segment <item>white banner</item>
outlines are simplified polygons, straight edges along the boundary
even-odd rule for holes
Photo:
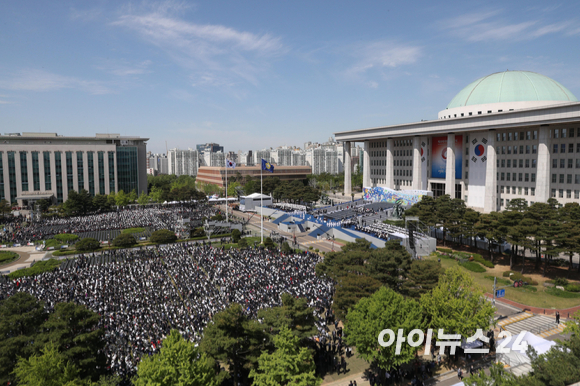
[[[484,132],[470,134],[469,153],[468,160],[469,158],[468,195],[468,206],[473,207],[480,208],[484,207],[486,177],[487,145],[487,133]]]

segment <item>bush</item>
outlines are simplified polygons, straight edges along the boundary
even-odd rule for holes
[[[74,248],[78,251],[92,251],[100,248],[100,242],[93,238],[84,238],[77,242]]]
[[[569,283],[567,279],[563,278],[555,278],[553,282],[555,285],[564,287],[568,285]]]
[[[529,277],[524,276],[519,272],[510,271],[506,271],[502,273],[503,277],[509,277],[512,281],[521,280],[528,283],[528,284],[536,286],[538,285],[538,282]],[[510,273],[514,274],[510,276]]]
[[[12,272],[7,276],[11,279],[15,279],[27,276],[31,276],[39,274],[45,272],[51,271],[55,269],[60,265],[62,261],[55,259],[48,259],[50,260],[40,261],[35,263],[32,267],[19,270]]]
[[[56,249],[60,249],[60,247],[62,244],[62,242],[56,239],[48,239],[47,241],[46,239],[44,244],[46,248],[54,247]]]
[[[554,287],[550,287],[552,288],[547,288],[546,287],[545,292],[551,295],[563,298],[580,298],[580,294],[571,292],[563,291]]]
[[[494,264],[490,261],[483,259],[483,257],[481,255],[477,254],[473,254],[473,257],[475,261],[479,263],[488,268],[494,268]]]
[[[439,250],[441,252],[448,253],[452,253],[452,249],[448,248],[446,248],[440,247],[442,248],[437,248],[437,250]]]
[[[268,238],[264,239],[264,246],[269,249],[276,247],[273,241],[270,237],[266,237]]]
[[[211,220],[216,221],[221,221],[223,220],[223,216],[222,215],[218,213],[218,214],[212,217],[211,216]]]
[[[121,234],[130,234],[141,233],[146,231],[146,229],[142,227],[136,227],[134,228],[130,228],[122,230]]]
[[[248,243],[246,239],[245,238],[241,238],[238,242],[238,247],[242,248],[246,248],[248,247]]]
[[[314,248],[311,246],[310,245],[308,249],[311,250]]]
[[[67,233],[65,234],[58,234],[53,236],[53,238],[64,243],[68,243],[75,240],[79,239],[79,236],[75,234],[71,234]]]
[[[120,247],[130,247],[136,244],[137,242],[134,236],[130,233],[122,233],[114,239],[112,243],[113,246]]]
[[[174,232],[171,231],[166,229],[161,229],[163,230],[158,230],[153,232],[151,236],[150,241],[156,244],[165,244],[174,242],[178,239]]]
[[[7,264],[19,258],[19,256],[17,253],[10,251],[0,251],[0,264]]]
[[[198,227],[191,231],[191,237],[196,238],[201,237],[205,237],[206,235],[204,230],[203,227]]]
[[[469,262],[459,263],[459,265],[471,271],[476,272],[486,272],[486,270],[484,267],[477,263],[468,261]]]
[[[288,242],[283,242],[281,249],[282,252],[286,254],[292,252],[292,248],[289,246]]]
[[[241,236],[241,232],[237,229],[233,229],[231,233],[232,237],[232,241],[235,243],[236,243],[240,240]]]
[[[318,247],[317,249],[314,250],[317,254],[319,251]]]
[[[567,290],[565,291],[574,292],[580,292],[580,285],[576,284],[569,284],[564,287]]]

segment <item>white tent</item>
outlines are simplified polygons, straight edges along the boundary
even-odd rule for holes
[[[530,359],[526,353],[526,349],[515,350],[512,348],[518,336],[516,335],[511,337],[510,341],[503,347],[509,349],[509,353],[497,353],[497,360],[512,367],[514,367],[523,364],[530,364]],[[546,340],[529,332],[526,332],[522,340],[522,342],[526,341],[528,345],[534,347],[538,354],[539,355],[549,351],[552,346],[556,345],[556,342]],[[507,338],[506,338],[496,342],[496,349],[502,345]]]

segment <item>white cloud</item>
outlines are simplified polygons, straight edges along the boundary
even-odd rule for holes
[[[96,68],[118,76],[126,76],[139,75],[152,72],[147,68],[153,63],[149,60],[145,60],[135,64],[129,64],[126,60],[116,61],[107,60],[101,64],[94,67]]]
[[[0,89],[35,91],[47,91],[65,89],[78,89],[93,94],[106,94],[112,91],[101,82],[95,81],[84,80],[73,77],[64,76],[37,69],[26,69],[12,75],[6,74],[4,78],[0,78]]]
[[[279,38],[266,33],[260,34],[236,30],[232,28],[220,25],[200,24],[185,21],[170,14],[173,9],[171,3],[151,11],[143,12],[136,12],[132,10],[126,10],[112,25],[125,28],[135,32],[141,39],[166,51],[170,58],[179,65],[193,72],[194,84],[204,83],[219,86],[228,86],[236,83],[236,79],[256,84],[267,68],[271,59],[285,53],[286,49]],[[211,73],[211,82],[207,78],[207,73]]]
[[[545,25],[539,20],[530,20],[517,23],[511,23],[500,18],[501,10],[467,14],[453,18],[444,20],[437,23],[439,29],[446,30],[454,35],[470,42],[493,41],[509,40],[513,41],[535,39],[546,35],[560,32],[564,32],[574,27],[574,23],[570,21],[566,21]]]

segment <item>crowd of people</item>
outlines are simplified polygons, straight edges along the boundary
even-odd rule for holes
[[[144,227],[152,231],[163,229],[175,230],[181,219],[199,220],[205,217],[213,217],[217,212],[216,207],[201,203],[188,205],[153,208],[140,208],[128,209],[82,216],[42,218],[38,221],[27,223],[21,218],[16,218],[8,222],[4,221],[4,229],[0,229],[0,243],[5,244],[23,244],[49,238],[57,234],[64,233],[82,234],[88,232],[123,229],[138,227]]]
[[[330,305],[333,289],[332,283],[315,277],[315,265],[320,261],[318,255],[308,253],[285,255],[278,252],[258,249],[238,250],[224,250],[194,243],[181,243],[163,247],[135,250],[115,250],[106,252],[106,257],[97,261],[93,258],[81,257],[51,272],[0,283],[0,296],[10,296],[19,291],[26,291],[41,300],[50,311],[59,302],[73,302],[84,305],[101,315],[100,326],[105,330],[106,352],[110,368],[118,375],[133,375],[141,357],[157,352],[162,341],[172,329],[178,329],[184,338],[194,342],[201,340],[203,330],[214,314],[233,302],[241,304],[248,316],[255,317],[260,308],[279,306],[281,293],[307,298],[310,306],[320,310],[327,309]],[[319,324],[321,334],[325,325]]]

